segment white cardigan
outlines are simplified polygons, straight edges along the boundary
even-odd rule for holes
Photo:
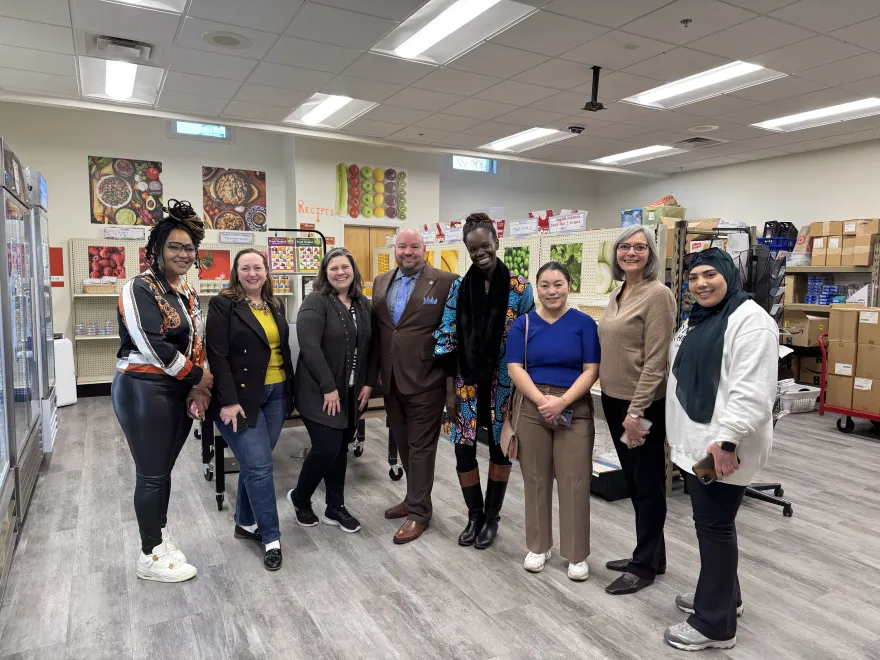
[[[738,445],[737,454],[741,462],[740,467],[732,476],[719,480],[725,483],[746,486],[751,482],[757,470],[766,463],[772,446],[773,430],[772,413],[777,390],[778,372],[778,327],[771,317],[754,301],[748,300],[730,315],[724,339],[721,373],[712,420],[707,424],[696,423],[689,418],[676,395],[677,380],[670,370],[666,400],[666,428],[672,461],[683,470],[693,473],[693,464],[707,455],[706,447],[712,442],[731,442]],[[681,343],[688,331],[686,322],[673,339],[669,353],[669,364],[673,365]]]

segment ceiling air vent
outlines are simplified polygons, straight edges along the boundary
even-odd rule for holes
[[[153,48],[151,45],[136,41],[116,37],[102,36],[95,36],[95,53],[100,57],[107,59],[118,59],[145,63],[150,61]]]
[[[710,147],[726,143],[726,140],[722,140],[704,137],[693,137],[673,143],[673,146],[677,148],[692,150]]]

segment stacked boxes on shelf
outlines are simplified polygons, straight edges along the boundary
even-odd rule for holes
[[[812,265],[833,267],[842,266],[872,266],[873,248],[880,234],[880,219],[858,219],[856,220],[817,222],[811,223],[809,234],[812,241]]]
[[[826,405],[880,416],[880,317],[880,308],[867,308],[850,305],[840,305],[832,308],[830,321],[825,401]]]
[[[826,284],[826,276],[819,276],[810,276],[807,280],[807,285],[806,294],[804,298],[804,303],[809,304],[823,304],[819,302],[824,288],[829,285]]]
[[[880,415],[880,308],[869,308],[859,311],[859,317],[857,343],[857,357],[853,397],[853,409],[875,415]]]

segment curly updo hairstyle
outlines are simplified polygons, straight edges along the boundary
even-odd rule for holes
[[[468,234],[473,231],[479,229],[487,229],[491,234],[493,239],[497,241],[497,232],[494,224],[490,217],[485,213],[480,212],[476,212],[469,215],[466,219],[462,230],[463,236],[463,240],[466,244]]]
[[[197,249],[205,236],[205,229],[204,224],[189,202],[170,199],[167,206],[163,208],[166,214],[151,230],[149,236],[145,251],[145,262],[150,267],[164,274],[165,268],[163,256],[163,249],[171,232],[177,228],[187,232]],[[198,268],[198,259],[196,263]]]

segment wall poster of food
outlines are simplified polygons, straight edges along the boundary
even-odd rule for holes
[[[204,219],[208,228],[220,230],[245,231],[267,231],[266,198],[266,172],[246,170],[209,167],[204,166],[202,170]]]
[[[612,267],[614,255],[614,248],[615,240],[609,240],[601,242],[597,260],[597,277],[595,293],[602,295],[607,294],[615,290],[623,282],[613,281],[612,271]]]
[[[143,273],[148,269],[149,265],[146,258],[146,247],[139,247],[139,273]]]
[[[457,274],[459,271],[459,252],[456,248],[452,250],[441,250],[441,270]]]
[[[199,250],[199,280],[221,280],[226,281],[230,279],[231,265],[231,258],[229,250]]]
[[[558,262],[566,266],[569,270],[571,277],[571,282],[570,293],[576,294],[581,293],[582,265],[583,243],[565,243],[563,244],[552,244],[550,247],[550,260]]]
[[[88,246],[89,268],[89,278],[94,279],[99,279],[103,277],[115,277],[121,279],[126,279],[125,260],[125,248],[112,246]]]
[[[153,225],[161,219],[162,213],[163,186],[161,180],[162,162],[108,157],[89,156],[90,193],[91,205],[91,223],[96,224],[141,225]]]
[[[366,219],[380,218],[407,220],[407,173],[402,170],[342,163],[338,163],[336,170],[337,184],[336,209],[337,216],[355,219],[362,217]]]
[[[518,247],[509,247],[504,249],[503,254],[503,261],[510,271],[515,276],[520,276],[526,279],[529,279],[530,255],[530,250],[529,246],[520,246]]]

